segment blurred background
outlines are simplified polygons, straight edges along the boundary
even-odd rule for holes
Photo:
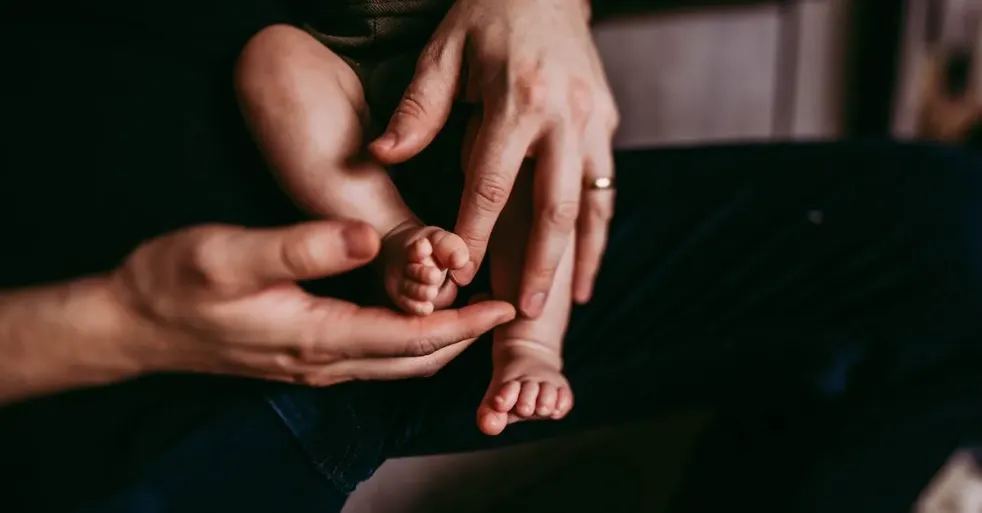
[[[721,0],[595,0],[595,34],[623,120],[615,143],[620,148],[798,140],[836,140],[848,138],[879,138],[930,139],[955,144],[982,145],[982,29],[982,0],[796,0],[774,1]],[[476,453],[392,460],[358,489],[345,511],[349,513],[482,512],[614,511],[663,512],[681,480],[695,442],[714,412],[695,412],[655,424],[593,433],[563,440]],[[610,497],[619,497],[616,509],[604,502]],[[591,470],[604,467],[604,476]]]
[[[978,0],[789,0],[783,1],[629,0],[594,2],[599,21],[595,33],[625,119],[617,142],[623,146],[787,139],[833,139],[851,137],[943,138],[952,142],[971,133],[979,112],[978,97],[981,52],[975,51],[982,43],[979,26],[982,3]]]

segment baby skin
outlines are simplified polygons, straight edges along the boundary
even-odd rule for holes
[[[397,308],[414,315],[426,315],[451,305],[458,291],[447,273],[464,267],[471,258],[461,237],[440,227],[424,225],[408,208],[385,169],[366,154],[364,136],[369,130],[368,109],[359,79],[346,62],[304,32],[286,27],[271,27],[253,38],[243,50],[236,70],[235,83],[243,115],[265,157],[284,189],[307,211],[316,217],[357,219],[371,224],[382,236],[382,249],[376,263],[388,296]],[[565,256],[543,315],[536,320],[520,319],[495,329],[493,347],[494,377],[478,410],[478,426],[485,434],[499,434],[510,423],[530,419],[561,419],[572,409],[572,392],[562,372],[561,344],[569,313],[573,249]],[[529,177],[522,175],[498,223],[489,248],[493,294],[498,298],[515,300],[531,215],[531,201]]]

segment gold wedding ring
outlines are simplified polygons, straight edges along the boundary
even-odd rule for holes
[[[590,190],[610,190],[614,188],[614,182],[612,177],[602,177],[597,179],[588,180],[586,184],[586,188]]]

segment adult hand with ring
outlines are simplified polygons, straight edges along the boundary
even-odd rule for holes
[[[613,188],[612,137],[619,119],[589,28],[590,6],[585,0],[460,0],[455,3],[420,58],[414,78],[384,134],[370,146],[372,151],[382,162],[395,163],[409,159],[428,145],[443,126],[457,97],[481,104],[481,124],[466,172],[466,185],[455,232],[467,242],[472,262],[462,270],[453,272],[454,281],[465,285],[472,280],[485,255],[491,231],[510,194],[520,166],[526,157],[535,158],[534,219],[517,305],[526,317],[540,316],[555,274],[572,232],[577,227],[576,258],[573,298],[580,303],[589,300],[605,246],[614,201]]]

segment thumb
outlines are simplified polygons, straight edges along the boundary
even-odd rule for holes
[[[350,221],[321,221],[302,224],[285,228],[256,230],[241,230],[231,234],[225,245],[212,247],[224,253],[224,258],[215,260],[225,266],[223,274],[251,280],[256,289],[279,283],[300,281],[340,274],[362,266],[370,262],[378,253],[380,242],[378,234],[367,224]]]
[[[414,77],[394,113],[384,133],[368,147],[376,159],[386,164],[395,164],[403,162],[415,156],[431,143],[448,119],[460,84],[463,62],[463,39],[457,40],[437,36],[426,48],[419,59]]]

